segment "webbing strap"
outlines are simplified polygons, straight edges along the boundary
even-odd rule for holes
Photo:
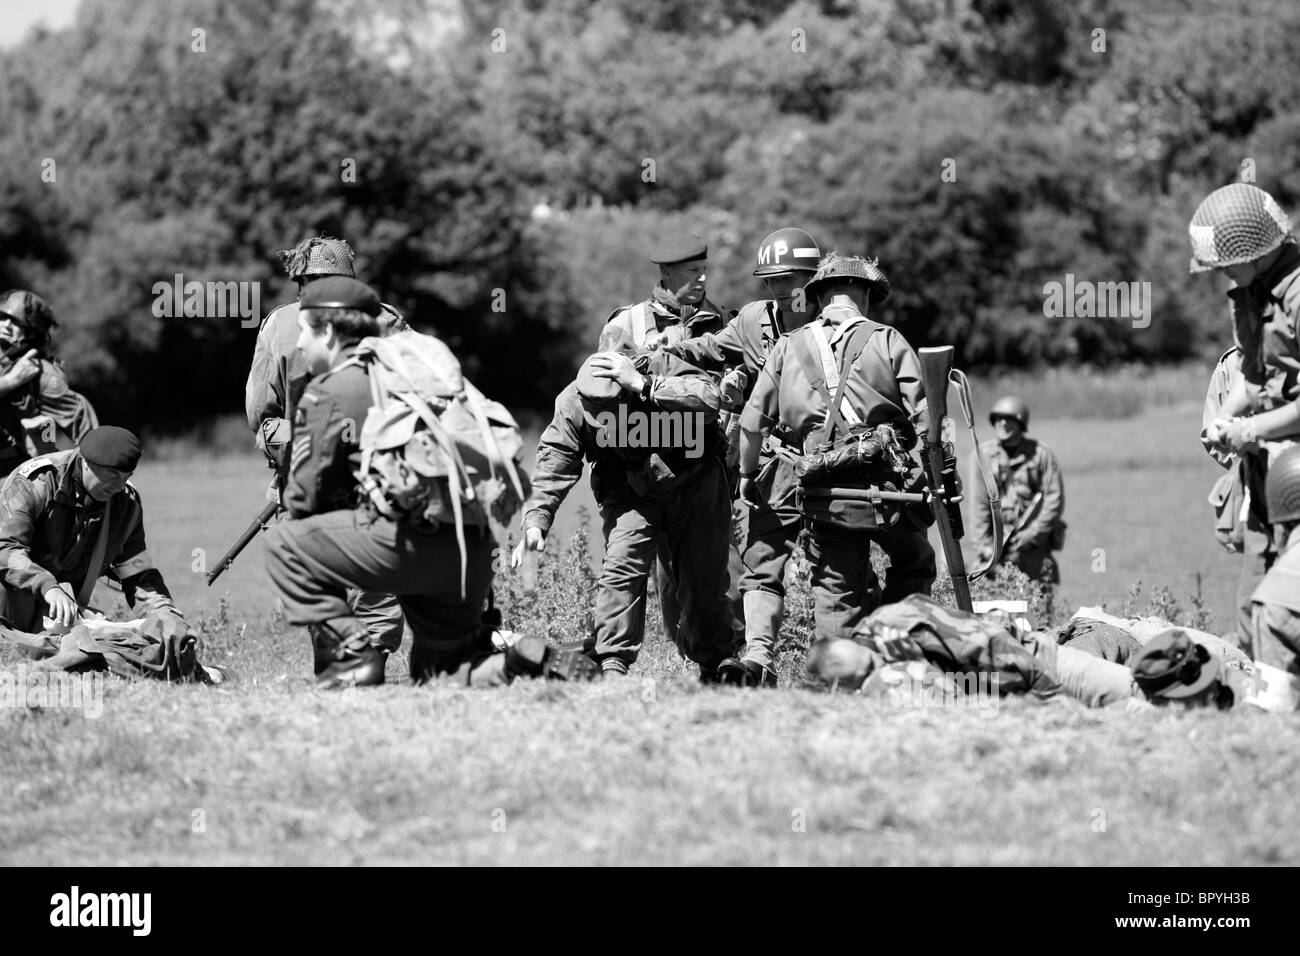
[[[955,386],[956,393],[970,434],[981,477],[989,504],[994,536],[993,554],[985,566],[968,574],[968,578],[973,581],[986,574],[1001,558],[1004,545],[1004,530],[1001,511],[1001,497],[993,471],[982,453],[975,428],[969,380],[963,372],[955,368],[950,371],[949,379]]]
[[[819,350],[827,390],[836,389],[836,404],[842,417],[850,427],[859,425],[863,422],[843,393],[843,384],[840,377],[840,370],[836,366],[835,359],[830,342],[827,338],[824,325],[817,323],[813,325],[811,334],[815,340]],[[852,341],[852,335],[857,331],[855,327],[850,333],[850,339],[846,343],[844,355],[846,372],[849,364],[847,357]],[[865,319],[855,319],[845,324],[855,326]]]
[[[646,303],[640,302],[632,306],[629,311],[630,323],[634,343],[638,349],[644,346],[652,327],[657,326]]]

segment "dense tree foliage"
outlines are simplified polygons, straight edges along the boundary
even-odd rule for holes
[[[318,231],[346,236],[359,252],[358,271],[419,325],[445,335],[483,387],[517,405],[546,406],[612,309],[646,294],[656,277],[645,250],[661,230],[684,225],[710,238],[712,296],[733,308],[762,292],[749,273],[758,239],[781,224],[803,224],[829,248],[879,256],[896,289],[881,313],[918,345],[951,341],[967,367],[1178,359],[1216,352],[1228,337],[1217,280],[1187,277],[1186,222],[1204,191],[1246,174],[1290,206],[1300,199],[1300,81],[1288,66],[1300,11],[1290,0],[1256,3],[1090,0],[674,0],[649,5],[638,0],[281,0],[216,4],[199,0],[86,0],[74,27],[35,34],[0,58],[0,283],[38,289],[57,309],[63,359],[109,420],[172,427],[239,407],[254,331],[237,317],[158,317],[152,307],[157,281],[257,281],[263,312],[292,294],[274,252]],[[1113,319],[1044,317],[1044,285],[1069,274],[1091,281],[1152,283],[1151,327]]]

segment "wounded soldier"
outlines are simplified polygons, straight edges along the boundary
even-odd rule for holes
[[[1257,695],[1250,663],[1230,654],[1235,648],[1194,631],[1169,627],[1153,635],[1128,633],[1111,623],[1078,618],[1054,632],[1033,632],[1021,635],[1007,623],[944,606],[926,597],[914,595],[900,602],[882,607],[861,622],[851,640],[818,641],[809,649],[807,674],[815,683],[880,695],[898,682],[897,672],[923,661],[927,679],[971,674],[994,676],[997,695],[1026,693],[1045,700],[1064,694],[1093,707],[1135,701],[1229,708],[1248,701],[1266,705]],[[1268,701],[1269,710],[1286,706],[1275,696]]]

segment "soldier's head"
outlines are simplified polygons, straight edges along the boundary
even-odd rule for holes
[[[1012,449],[1020,445],[1029,423],[1029,406],[1017,396],[1004,396],[995,402],[989,413],[989,421],[999,442],[1005,448]]]
[[[653,249],[650,258],[660,269],[660,285],[673,295],[681,305],[698,305],[706,296],[707,270],[707,242],[698,236],[683,233],[667,236]]]
[[[43,352],[48,347],[52,329],[57,325],[50,307],[41,297],[29,291],[15,289],[0,293],[0,348],[11,355],[31,347]]]
[[[282,250],[279,254],[287,274],[297,283],[300,301],[305,288],[316,280],[332,276],[355,277],[353,251],[347,242],[341,239],[324,236],[316,236],[303,241],[291,249]]]
[[[811,311],[805,295],[796,295],[817,270],[821,257],[820,249],[810,233],[795,227],[784,227],[771,233],[762,240],[757,255],[757,264],[753,274],[762,279],[770,295],[778,304],[782,311],[802,314]]]
[[[612,349],[595,353],[587,358],[580,368],[575,380],[578,394],[586,421],[594,427],[599,427],[599,423],[595,420],[601,413],[615,408],[623,397],[623,390],[617,382],[603,374],[597,374],[605,365],[601,358],[617,354],[632,357],[628,350]]]
[[[871,306],[885,300],[890,293],[890,284],[876,260],[859,257],[843,256],[833,251],[822,259],[816,271],[804,286],[805,297],[813,308],[820,311],[837,299],[854,306],[864,315],[868,314]]]
[[[379,317],[383,311],[379,297],[370,287],[354,279],[340,276],[323,278],[308,285],[300,299],[298,316],[299,330],[297,346],[312,374],[321,374],[334,366],[343,350],[365,337],[381,335],[385,328]]]
[[[1276,546],[1283,551],[1289,546],[1293,534],[1300,525],[1300,446],[1294,446],[1285,450],[1269,465],[1265,486],[1266,510]]]
[[[97,501],[105,501],[123,490],[137,465],[141,454],[140,441],[131,431],[115,426],[100,426],[87,433],[80,441],[79,448],[81,459],[81,480],[88,496]]]
[[[1245,691],[1241,673],[1227,667],[1203,645],[1197,643],[1182,629],[1172,628],[1154,635],[1130,661],[1130,668],[1135,682],[1149,701],[1156,705],[1179,704],[1189,707],[1214,706],[1223,709],[1230,708]]]
[[[1221,270],[1239,287],[1247,285],[1268,271],[1282,254],[1284,244],[1294,243],[1290,219],[1270,194],[1250,183],[1232,183],[1214,191],[1198,206],[1188,227],[1193,252],[1190,268],[1191,273]]]

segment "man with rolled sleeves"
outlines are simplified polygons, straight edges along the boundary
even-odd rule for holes
[[[810,323],[776,341],[741,418],[740,495],[753,509],[759,507],[759,463],[763,442],[779,424],[785,427],[806,456],[820,451],[830,435],[840,442],[855,436],[891,437],[883,453],[895,468],[920,473],[910,454],[926,424],[924,393],[918,357],[898,331],[867,319],[868,307],[888,297],[889,283],[875,261],[830,253],[803,289],[818,313]],[[801,506],[809,529],[808,556],[812,565],[817,638],[847,638],[861,619],[881,603],[892,603],[914,593],[928,594],[936,573],[934,552],[926,538],[924,522],[911,507],[897,508],[892,516],[887,505],[871,505],[879,523],[870,530],[835,522],[833,508],[819,508],[804,486]],[[833,477],[834,486],[865,490],[874,486],[875,466],[864,461]],[[883,594],[869,560],[871,542],[878,543],[891,561]]]
[[[729,492],[722,462],[723,438],[716,424],[719,405],[718,388],[708,374],[659,348],[633,357],[616,351],[593,354],[556,400],[554,417],[540,438],[533,480],[533,494],[523,513],[524,538],[511,559],[517,567],[527,550],[541,552],[559,506],[583,473],[584,462],[592,463],[592,489],[601,510],[606,552],[598,582],[594,634],[586,646],[605,674],[626,675],[643,645],[647,584],[657,556],[671,564],[678,577],[676,596],[680,611],[666,629],[682,655],[699,665],[701,681],[716,682],[718,664],[734,651],[735,640],[727,594],[727,553],[730,542]]]
[[[775,686],[776,680],[773,655],[784,611],[784,573],[802,526],[802,516],[794,502],[795,480],[790,461],[773,453],[773,447],[789,439],[778,427],[761,447],[759,465],[759,504],[748,516],[741,559],[744,570],[738,586],[742,594],[746,648],[744,657],[727,659],[719,669],[724,682],[746,686]],[[767,235],[759,246],[754,274],[763,281],[772,297],[748,302],[721,332],[687,339],[669,349],[705,370],[722,373],[738,385],[736,423],[778,338],[812,320],[802,286],[815,273],[822,254],[813,236],[798,227],[784,227]],[[738,455],[739,427],[732,438]]]
[[[394,593],[411,632],[410,675],[417,684],[435,679],[477,686],[504,685],[517,676],[585,676],[581,666],[564,670],[568,657],[539,637],[523,636],[502,654],[494,648],[484,614],[492,583],[495,541],[486,522],[464,527],[465,580],[456,571],[463,559],[456,528],[448,523],[431,530],[379,514],[368,501],[357,507],[358,440],[370,403],[369,369],[350,360],[361,338],[381,334],[382,304],[373,290],[353,278],[335,277],[314,282],[304,293],[298,315],[299,347],[309,370],[331,370],[308,387],[296,414],[285,499],[288,519],[266,531],[268,573],[283,601],[289,623],[307,627],[313,642],[316,686],[326,689],[383,684],[385,656],[348,597],[356,591]]]
[[[6,626],[25,632],[42,631],[42,617],[69,628],[89,603],[97,578],[106,574],[120,582],[128,604],[139,614],[148,615],[164,641],[183,636],[189,631],[161,575],[147,552],[141,497],[129,480],[141,456],[140,442],[133,433],[115,426],[101,426],[87,433],[78,447],[34,458],[20,465],[0,487],[0,618]]]

